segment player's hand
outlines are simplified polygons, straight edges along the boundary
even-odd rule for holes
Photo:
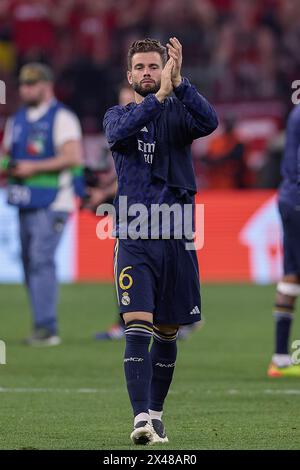
[[[174,60],[173,58],[169,58],[169,59],[165,65],[161,75],[161,83],[159,91],[156,94],[156,96],[159,101],[163,101],[166,98],[171,94],[173,90],[173,86],[171,77],[174,64]]]
[[[167,44],[168,54],[170,58],[173,58],[174,62],[174,64],[171,77],[173,86],[175,88],[180,85],[180,84],[182,80],[181,74],[182,60],[182,46],[178,39],[176,37],[172,37]]]
[[[16,167],[10,170],[10,174],[12,177],[21,178],[21,179],[30,177],[34,175],[37,171],[37,164],[31,161],[23,160],[25,161],[19,161],[16,166]]]

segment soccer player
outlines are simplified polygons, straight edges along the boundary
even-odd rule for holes
[[[9,172],[8,202],[19,209],[20,236],[25,282],[29,297],[33,318],[33,332],[24,342],[32,346],[55,346],[61,341],[58,335],[57,310],[58,287],[55,269],[55,251],[63,232],[69,213],[75,209],[75,189],[80,190],[81,178],[79,173],[82,157],[80,124],[76,116],[56,100],[54,93],[54,79],[52,71],[48,66],[38,63],[28,63],[21,68],[19,79],[19,91],[23,105],[7,123],[3,141],[3,151],[8,154],[7,164]]]
[[[96,332],[95,339],[99,341],[116,340],[123,339],[125,335],[125,325],[123,319],[119,315],[116,322],[105,331]],[[105,201],[108,196],[115,196],[115,189],[113,183],[104,190],[104,193],[99,187],[87,189],[90,193],[90,199],[89,204],[94,208]],[[122,84],[119,90],[119,99],[118,101],[120,105],[125,106],[134,101],[134,91],[130,84],[127,82]],[[203,318],[200,322],[186,325],[179,327],[177,338],[180,339],[187,339],[193,331],[200,328],[203,324]],[[100,181],[101,183],[101,176]]]
[[[200,321],[201,303],[197,257],[195,250],[187,250],[185,235],[179,237],[174,220],[166,229],[162,219],[153,231],[148,218],[147,235],[142,229],[140,238],[120,213],[121,196],[127,198],[128,221],[132,221],[133,204],[141,203],[151,216],[156,204],[171,207],[175,204],[183,211],[185,205],[193,205],[196,187],[190,147],[193,140],[211,134],[219,124],[214,109],[187,79],[181,77],[182,47],[177,38],[173,37],[167,45],[167,49],[154,39],[136,40],[129,49],[127,78],[135,93],[135,103],[111,108],[105,114],[104,127],[109,145],[112,151],[118,177],[118,189],[115,201],[116,214],[115,277],[120,310],[126,326],[125,331],[126,342],[124,360],[125,378],[134,416],[134,427],[130,438],[136,445],[168,441],[162,419],[164,402],[172,380],[177,354],[176,339],[179,326]],[[149,352],[150,341],[153,336],[153,343]]]
[[[296,300],[300,292],[300,248],[299,244],[300,236],[300,168],[299,160],[300,140],[300,106],[296,106],[289,115],[287,126],[285,149],[281,167],[281,171],[283,179],[279,189],[279,194],[278,201],[283,230],[283,248],[284,274],[277,286],[277,290],[274,310],[275,328],[275,350],[268,371],[268,377],[296,376],[300,378],[300,365],[293,364],[292,358],[289,353],[289,340]]]

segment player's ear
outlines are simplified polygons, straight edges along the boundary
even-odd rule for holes
[[[132,75],[131,71],[127,71],[127,78],[130,85],[132,85]]]

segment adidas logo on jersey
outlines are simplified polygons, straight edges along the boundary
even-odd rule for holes
[[[200,310],[199,310],[198,306],[195,306],[191,312],[190,311],[190,315],[193,315],[200,314]]]
[[[148,132],[148,130],[146,126],[144,126],[141,130],[141,132]]]

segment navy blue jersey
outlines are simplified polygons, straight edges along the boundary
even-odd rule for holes
[[[295,107],[290,114],[288,119],[286,133],[286,140],[284,153],[281,165],[281,172],[283,179],[279,191],[279,199],[293,205],[300,203],[300,128],[300,106],[295,106]]]
[[[181,85],[175,89],[175,97],[167,98],[163,103],[159,102],[154,94],[150,94],[139,104],[131,103],[126,106],[116,106],[108,110],[104,118],[104,127],[107,139],[112,152],[118,177],[118,189],[115,201],[117,215],[116,236],[120,234],[122,221],[118,213],[120,196],[127,196],[127,207],[137,203],[143,203],[149,210],[153,204],[166,204],[170,206],[178,203],[182,208],[184,204],[194,205],[194,196],[197,191],[191,155],[191,144],[194,139],[208,135],[216,129],[218,123],[215,111],[203,96],[191,85],[187,79],[183,79]],[[159,229],[159,236],[165,237],[160,222]],[[175,227],[171,226],[171,237]],[[149,226],[148,237],[151,232]]]

